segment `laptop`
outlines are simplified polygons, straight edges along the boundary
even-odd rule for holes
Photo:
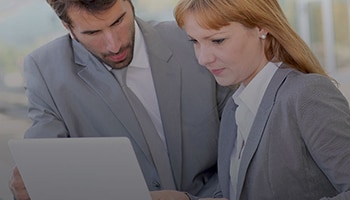
[[[99,138],[53,138],[31,139],[12,139],[7,142],[14,160],[21,174],[28,192],[32,200],[95,200],[99,199],[108,200],[114,200],[118,199],[129,200],[152,200],[130,141],[125,137],[103,137]]]

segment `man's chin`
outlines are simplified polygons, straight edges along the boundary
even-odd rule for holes
[[[116,63],[117,62],[104,62],[112,68],[115,69],[121,69],[126,67],[131,63],[131,59],[130,61],[124,60],[124,61]]]

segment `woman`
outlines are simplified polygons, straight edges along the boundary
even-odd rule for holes
[[[180,0],[174,12],[178,25],[184,29],[193,43],[198,61],[212,73],[219,84],[225,86],[239,84],[239,87],[227,104],[222,118],[219,142],[219,156],[218,161],[219,181],[223,197],[231,199],[287,199],[308,200],[334,197],[334,199],[350,199],[350,114],[348,102],[337,88],[334,81],[326,73],[308,47],[289,25],[284,14],[276,0]]]

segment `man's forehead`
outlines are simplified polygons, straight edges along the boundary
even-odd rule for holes
[[[94,12],[78,7],[71,7],[68,11],[67,13],[71,20],[72,26],[74,27],[79,26],[82,28],[84,27],[89,29],[96,26],[102,26],[109,25],[112,23],[124,13],[126,12],[126,8],[123,2],[127,2],[125,1],[117,1],[112,7],[105,10],[98,11]]]

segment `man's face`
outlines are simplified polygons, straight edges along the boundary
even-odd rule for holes
[[[66,26],[71,33],[71,35],[93,54],[111,67],[117,69],[128,66],[131,62],[133,55],[135,31],[133,10],[130,1],[118,0],[110,9],[97,13],[93,14],[81,9],[75,7],[68,9],[68,14],[71,20],[71,27]]]

